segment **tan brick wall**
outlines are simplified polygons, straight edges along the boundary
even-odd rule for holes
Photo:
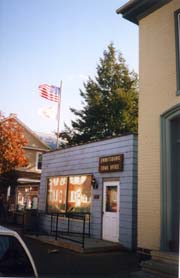
[[[139,134],[138,181],[138,246],[144,248],[155,249],[159,249],[160,245],[160,157],[160,115],[171,107],[180,102],[180,96],[176,97],[176,68],[175,45],[174,11],[180,8],[180,0],[175,0],[146,17],[140,21],[140,87],[139,114]]]

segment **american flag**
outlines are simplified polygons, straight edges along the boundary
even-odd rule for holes
[[[59,102],[60,98],[60,88],[52,85],[42,84],[43,85],[39,85],[39,95],[42,97],[47,99],[51,101],[58,102]]]

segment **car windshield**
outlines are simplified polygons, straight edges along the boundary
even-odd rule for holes
[[[32,277],[34,276],[34,272],[30,261],[24,249],[20,243],[16,238],[12,236],[0,235],[0,277],[28,277]]]

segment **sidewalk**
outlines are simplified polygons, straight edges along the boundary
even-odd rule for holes
[[[66,238],[58,238],[56,241],[54,236],[40,235],[41,236],[28,235],[28,234],[24,236],[46,243],[59,247],[75,251],[75,252],[84,253],[94,253],[101,252],[118,251],[122,251],[126,250],[121,244],[117,243],[110,242],[108,241],[90,238],[87,237],[85,240],[84,249],[80,243],[73,242],[72,240],[78,240],[78,236],[67,236],[66,234]]]
[[[84,249],[76,243],[68,242],[68,240],[61,239],[55,240],[54,238],[47,236],[26,236],[30,239],[37,240],[45,244],[49,244],[56,247],[48,250],[48,254],[56,256],[59,252],[60,248],[64,248],[70,250],[72,250],[78,253],[84,253],[84,255],[89,254],[94,259],[96,253],[103,257],[106,256],[114,256],[114,252],[119,255],[121,259],[121,264],[119,261],[119,270],[116,274],[111,273],[110,275],[92,275],[92,276],[87,273],[84,277],[91,278],[104,278],[105,276],[108,278],[157,278],[153,275],[139,270],[138,265],[138,259],[136,255],[126,250],[119,244],[114,243],[106,241],[87,238],[86,243]],[[75,275],[65,276],[58,275],[58,277],[74,278],[82,277],[81,275],[79,276]],[[121,266],[122,260],[124,265],[123,267]],[[125,270],[127,265],[127,270]]]
[[[135,272],[138,271],[138,259],[135,253],[124,251],[98,252],[100,253],[81,253],[59,247],[49,244],[24,236],[24,239],[31,252],[36,264],[40,277],[58,277],[75,278],[79,277],[84,278],[86,277],[91,278],[97,277],[118,278],[116,277],[128,278],[131,272]]]
[[[140,271],[138,265],[138,259],[135,253],[130,252],[126,250],[119,244],[93,239],[86,238],[84,250],[79,244],[70,242],[67,240],[61,239],[55,240],[54,237],[44,236],[33,236],[22,234],[22,229],[19,227],[15,227],[9,226],[9,228],[14,229],[23,237],[31,252],[35,261],[38,271],[40,277],[77,278],[116,278],[155,278],[155,276]]]

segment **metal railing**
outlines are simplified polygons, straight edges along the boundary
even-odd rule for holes
[[[80,244],[84,249],[85,243],[85,239],[90,236],[90,226],[91,214],[89,213],[76,212],[58,213],[47,213],[43,211],[35,210],[24,210],[26,211],[16,212],[13,217],[13,223],[21,227],[23,233],[32,234],[37,236],[46,234],[55,238],[55,240],[62,239],[74,242]]]
[[[86,237],[90,237],[90,213],[76,213],[73,212],[69,213],[51,213],[51,235],[54,235],[56,241],[59,238],[67,240],[78,243],[80,243],[82,246],[83,249],[85,244],[85,239]],[[60,221],[64,218],[66,222],[62,229]],[[78,224],[73,225],[75,221],[77,221],[78,219]],[[78,230],[75,229],[74,226],[78,226]]]

